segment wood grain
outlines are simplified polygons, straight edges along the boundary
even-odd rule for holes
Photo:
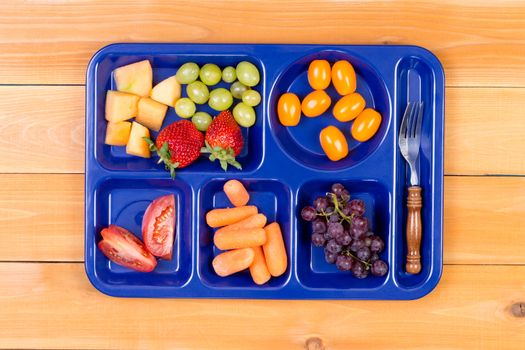
[[[446,90],[445,147],[445,174],[474,174],[478,175],[491,174],[525,174],[525,131],[525,124],[523,120],[525,113],[525,89],[515,88],[486,89],[482,88],[459,88]]]
[[[470,349],[522,349],[525,337],[523,320],[513,317],[509,307],[525,295],[525,266],[447,266],[436,290],[425,298],[413,301],[289,301],[241,300],[181,300],[121,299],[108,297],[98,292],[88,283],[82,264],[48,264],[0,263],[0,348],[147,349],[301,349],[308,338],[314,336],[320,337],[328,349],[346,350],[351,347],[373,349],[461,349],[468,344]]]
[[[525,264],[525,214],[525,178],[521,177],[445,177],[445,218],[444,222],[445,262],[457,264],[466,263],[489,264]]]
[[[0,260],[9,261],[21,260],[28,261],[83,261],[83,222],[84,192],[83,175],[46,175],[42,176],[11,174],[0,174]]]
[[[84,92],[84,87],[58,86],[47,87],[43,86],[0,86],[0,173],[34,173],[49,172],[54,173],[83,172],[84,164],[84,131],[85,127]]]
[[[450,86],[525,86],[525,20],[525,8],[521,1],[510,0],[494,1],[478,0],[466,2],[432,0],[404,1],[355,0],[345,1],[334,0],[252,1],[167,1],[144,2],[107,0],[87,1],[82,0],[53,2],[42,0],[28,2],[21,0],[7,0],[0,5],[0,83],[42,83],[46,84],[83,83],[88,60],[100,47],[113,42],[208,42],[378,44],[414,44],[424,46],[435,52],[442,61],[446,70],[447,82]]]
[[[83,175],[50,174],[35,176],[31,174],[1,174],[0,179],[0,230],[2,238],[0,242],[0,261],[83,261]],[[517,177],[445,177],[445,183],[444,260],[446,264],[525,264],[525,215],[525,178]]]
[[[0,169],[0,173],[82,173],[84,169],[84,125],[85,121],[84,100],[84,86],[0,86]],[[465,175],[498,174],[525,174],[525,123],[520,122],[525,111],[522,101],[525,100],[525,88],[449,88],[446,92],[445,173]]]

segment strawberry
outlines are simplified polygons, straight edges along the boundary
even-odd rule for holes
[[[244,143],[244,139],[239,126],[229,110],[225,110],[217,115],[207,129],[205,136],[205,142],[206,146],[202,148],[201,152],[203,153],[210,154],[209,158],[212,162],[218,159],[223,170],[226,171],[228,164],[233,166],[238,169],[242,169],[241,165],[234,158],[239,155],[242,150]]]
[[[158,163],[164,163],[165,167],[170,173],[173,179],[175,176],[175,169],[183,168],[194,162],[200,156],[200,151],[204,144],[204,135],[196,129],[193,123],[187,120],[180,120],[169,125],[160,131],[158,135],[155,144],[152,140],[145,138],[149,145],[151,151],[155,151],[160,158]]]

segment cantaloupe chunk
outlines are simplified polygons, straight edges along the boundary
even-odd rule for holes
[[[106,131],[105,144],[110,145],[119,146],[123,146],[127,145],[129,139],[132,122],[122,121],[120,122],[108,122]]]
[[[138,104],[140,97],[132,94],[115,91],[107,91],[106,97],[105,116],[106,120],[113,122],[117,122],[122,121],[133,118],[137,115],[138,108]]]
[[[167,111],[168,106],[164,104],[158,102],[150,98],[142,97],[138,104],[138,110],[136,120],[139,123],[155,131],[159,131],[161,127]]]
[[[174,107],[175,103],[181,96],[181,86],[174,75],[162,81],[153,87],[151,94],[151,98],[154,100],[169,106]]]
[[[127,92],[146,97],[150,95],[152,88],[152,77],[153,77],[151,64],[147,59],[142,61],[120,67],[114,70],[114,79],[115,79],[118,91]]]
[[[150,138],[150,134],[149,129],[136,122],[133,122],[131,128],[129,139],[126,148],[126,153],[128,154],[137,156],[145,158],[150,158],[151,155],[149,147],[147,143],[143,138],[144,137]]]

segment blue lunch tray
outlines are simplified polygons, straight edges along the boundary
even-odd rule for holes
[[[85,269],[92,284],[104,294],[122,297],[297,299],[415,299],[426,295],[438,284],[442,271],[443,239],[443,146],[444,124],[444,72],[438,59],[428,50],[414,46],[285,45],[219,44],[114,44],[101,49],[90,61],[87,73],[86,108],[85,243]],[[242,172],[231,167],[226,172],[203,157],[189,167],[178,171],[175,180],[154,160],[125,155],[125,147],[111,147],[104,144],[106,124],[104,116],[105,96],[108,89],[115,89],[112,72],[115,68],[147,58],[152,64],[154,84],[176,73],[177,68],[185,62],[214,63],[222,68],[246,60],[255,64],[261,72],[261,81],[255,88],[262,95],[262,102],[256,107],[257,121],[253,127],[243,130],[246,146],[237,158],[243,167]],[[247,271],[223,278],[214,273],[211,263],[218,250],[213,246],[212,231],[204,221],[205,213],[212,208],[231,206],[221,189],[227,179],[240,179],[247,187],[253,204],[272,221],[280,223],[288,253],[289,266],[285,274],[261,286],[255,285]],[[342,182],[349,190],[352,197],[364,200],[372,230],[386,241],[381,258],[389,264],[389,273],[383,277],[370,277],[360,280],[324,261],[323,249],[311,246],[311,226],[300,218],[300,210],[329,189],[333,182]],[[292,91],[302,98],[311,91],[307,81],[307,67],[313,59],[326,59],[332,63],[341,59],[349,60],[357,72],[357,91],[361,93],[369,106],[379,111],[383,118],[379,131],[369,142],[358,143],[349,136],[350,123],[339,123],[331,114],[331,107],[322,117],[302,118],[299,126],[286,128],[279,123],[276,113],[277,100],[283,92]],[[97,248],[101,229],[115,223],[141,237],[141,222],[145,209],[154,198],[171,193],[175,195],[177,208],[176,235],[172,261],[160,260],[152,273],[139,273],[110,262]],[[425,105],[420,157],[420,174],[423,198],[422,272],[416,276],[404,272],[406,250],[405,226],[406,216],[406,165],[397,148],[397,136],[404,110],[408,101],[424,101]],[[319,130],[330,124],[340,127],[346,133],[350,151],[349,156],[338,162],[331,162],[323,155],[318,138]],[[163,127],[178,119],[173,108],[169,108]],[[332,107],[338,97],[332,86],[326,90],[332,98]],[[212,112],[206,104],[196,109]]]

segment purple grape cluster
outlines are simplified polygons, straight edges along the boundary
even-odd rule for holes
[[[328,263],[335,264],[340,271],[351,271],[356,278],[366,278],[370,273],[375,276],[384,276],[388,271],[388,266],[386,262],[380,259],[379,254],[384,250],[385,242],[371,231],[368,220],[364,215],[366,210],[364,201],[357,199],[350,199],[350,194],[341,183],[336,183],[331,186],[331,191],[324,196],[317,197],[310,206],[304,207],[301,211],[301,217],[312,224],[312,244],[317,247],[324,247],[325,258]]]

